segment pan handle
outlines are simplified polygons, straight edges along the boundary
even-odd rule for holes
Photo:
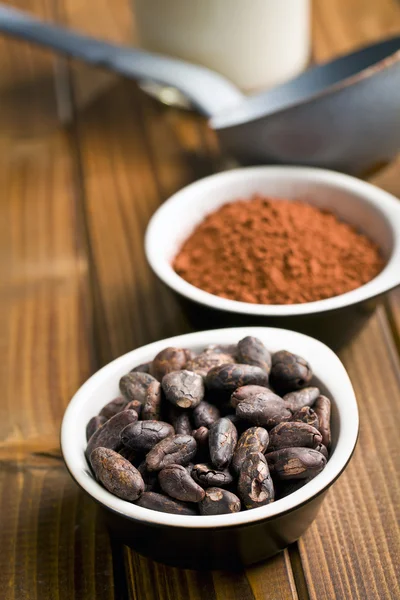
[[[42,22],[21,11],[0,4],[0,32],[12,36],[47,47],[66,55],[115,72],[137,80],[153,80],[160,84],[174,87],[184,94],[199,111],[209,118],[243,102],[244,96],[230,81],[209,69],[179,60],[127,47],[119,46],[79,34],[71,30]]]

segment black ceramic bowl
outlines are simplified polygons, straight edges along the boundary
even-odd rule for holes
[[[371,315],[383,294],[400,284],[400,202],[393,196],[372,185],[347,175],[320,169],[297,167],[267,167],[244,168],[225,172],[205,178],[184,188],[165,202],[153,216],[148,227],[145,244],[147,258],[156,275],[171,289],[176,293],[193,326],[198,329],[217,327],[249,325],[275,326],[292,329],[314,336],[336,349],[343,345],[357,333]],[[337,214],[340,219],[351,224],[367,235],[379,245],[386,261],[386,266],[376,278],[357,289],[335,297],[309,303],[288,305],[264,305],[241,302],[218,297],[197,288],[185,281],[172,269],[171,262],[182,244],[204,217],[225,203],[240,199],[250,199],[254,194],[302,200]]]
[[[79,390],[69,404],[62,423],[61,444],[65,463],[75,481],[97,502],[105,509],[105,514],[111,533],[119,539],[139,552],[161,562],[187,568],[229,568],[255,563],[275,554],[300,537],[315,518],[327,491],[343,471],[351,457],[356,444],[359,424],[357,404],[352,386],[345,369],[339,359],[327,346],[316,340],[298,333],[279,329],[257,328],[240,328],[200,332],[168,339],[135,350],[115,360],[93,375]],[[304,487],[289,496],[266,506],[234,514],[215,516],[187,516],[167,514],[146,509],[120,499],[107,491],[94,478],[85,459],[86,435],[86,423],[108,402],[119,394],[118,384],[121,376],[137,365],[152,359],[165,346],[187,347],[198,352],[211,343],[234,344],[246,335],[258,336],[271,351],[285,349],[301,355],[309,361],[314,371],[315,382],[332,400],[332,454],[324,470]]]

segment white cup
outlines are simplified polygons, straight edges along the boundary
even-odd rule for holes
[[[214,70],[225,76],[245,92],[253,92],[276,85],[296,75],[304,69],[308,63],[310,50],[310,0],[134,0],[137,39],[140,47],[150,51],[161,53],[202,65]]]

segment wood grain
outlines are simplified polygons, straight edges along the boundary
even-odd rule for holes
[[[221,160],[214,136],[199,117],[161,107],[141,93],[135,84],[75,63],[69,87],[69,65],[46,52],[0,38],[0,271],[0,375],[4,383],[0,411],[0,597],[6,599],[107,599],[128,595],[134,599],[289,600],[395,599],[399,587],[399,438],[396,426],[399,420],[400,365],[400,294],[395,292],[359,337],[342,354],[358,395],[361,414],[360,442],[350,466],[328,495],[323,511],[298,546],[264,563],[238,573],[185,571],[159,565],[126,549],[112,548],[94,504],[77,489],[63,467],[58,448],[58,431],[62,413],[72,393],[93,369],[135,346],[187,330],[188,326],[172,296],[156,282],[145,261],[142,238],[149,217],[164,199],[188,182],[221,168]],[[314,3],[314,56],[320,61],[400,30],[399,4],[392,0],[334,0]],[[50,20],[59,19],[82,30],[118,42],[128,43],[132,36],[130,0],[98,1],[20,0],[14,4]],[[373,180],[393,193],[400,194],[400,164],[395,163]],[[69,126],[61,130],[60,118]]]
[[[150,341],[185,331],[187,326],[170,293],[157,282],[151,273],[144,257],[143,240],[145,228],[149,219],[162,200],[160,183],[154,176],[153,159],[149,151],[149,144],[143,124],[141,93],[134,83],[120,80],[114,87],[91,103],[86,109],[78,112],[75,133],[79,144],[83,183],[86,194],[85,209],[96,275],[95,288],[95,324],[101,363],[107,362],[120,354]],[[172,142],[164,144],[165,123],[160,117],[160,147],[163,152],[167,171],[172,172],[175,167],[174,179],[176,188],[193,179],[193,170],[189,169],[181,149]],[[75,0],[66,0],[64,4],[67,23],[72,26],[79,26],[73,20]],[[78,80],[81,66],[73,66],[73,87],[82,86],[83,79]],[[105,19],[95,34],[102,36],[107,23]]]
[[[328,2],[322,2],[318,0],[313,1],[313,34],[314,38],[313,55],[316,62],[330,61],[333,57],[353,51],[358,48],[378,41],[387,37],[400,34],[400,4],[395,0],[332,0]]]
[[[400,157],[381,172],[373,177],[370,181],[374,184],[394,195],[400,200]],[[385,302],[386,310],[393,336],[399,354],[400,356],[400,288],[397,288],[386,297]]]
[[[400,417],[400,404],[393,400],[399,396],[400,388],[399,381],[400,367],[383,309],[379,313],[352,344],[341,355],[355,388],[360,410],[360,435],[358,445],[350,465],[337,483],[332,488],[317,519],[300,542],[300,550],[311,598],[390,599],[400,587],[400,533],[398,519],[400,507],[400,489],[398,476],[400,451],[397,424]]]
[[[91,500],[77,490],[61,461],[52,459],[57,465],[42,464],[33,468],[21,466],[10,469],[3,465],[0,471],[0,501],[1,521],[0,588],[1,598],[5,600],[93,599],[113,600],[114,593],[112,557],[107,533],[99,520],[99,515]]]
[[[59,450],[59,430],[61,418],[69,399],[93,368],[90,349],[90,310],[87,283],[88,264],[78,222],[75,168],[68,135],[59,129],[58,107],[54,74],[56,64],[51,54],[0,38],[0,267],[1,271],[0,308],[0,368],[2,387],[0,407],[0,597],[5,600],[92,599],[114,597],[112,558],[108,536],[98,521],[98,514],[92,502],[76,489],[61,460]],[[18,2],[19,7],[29,10],[44,18],[53,18],[50,2]]]
[[[359,443],[349,467],[330,492],[316,521],[300,542],[300,550],[310,597],[316,600],[342,598],[372,599],[395,598],[400,586],[400,536],[399,525],[400,493],[398,476],[400,451],[396,422],[400,415],[400,405],[393,400],[400,394],[400,367],[397,352],[385,313],[382,307],[378,314],[361,334],[341,355],[352,380],[359,403],[361,423]],[[400,31],[400,7],[395,1],[386,0],[380,3],[351,1],[346,3],[338,1],[315,4],[315,55],[317,59],[326,59],[354,48]],[[399,163],[395,162],[386,173],[376,177],[375,182],[386,187],[397,186],[400,179]],[[392,296],[390,302],[398,307],[398,296]]]
[[[205,597],[215,600],[253,600],[273,598],[277,600],[284,599],[298,600],[298,596],[292,575],[287,551],[281,555],[277,556],[263,564],[247,569],[245,573],[241,572],[226,572],[222,571],[206,572],[190,570],[183,570],[165,566],[144,558],[126,548],[125,557],[130,593],[130,597],[134,600],[145,598],[149,600],[170,600],[181,599],[200,600]]]
[[[88,325],[88,306],[84,309],[82,302],[82,292],[87,270],[87,262],[78,238],[74,183],[74,169],[66,136],[58,130],[57,101],[54,90],[54,60],[50,56],[21,43],[0,40],[0,96],[1,100],[0,123],[0,162],[1,292],[2,359],[0,363],[3,379],[9,385],[2,395],[0,427],[0,446],[26,444],[51,447],[58,447],[58,428],[66,404],[78,385],[90,372],[89,357],[82,333]],[[38,0],[35,5],[37,14],[48,18],[47,3]],[[32,3],[20,2],[19,6],[32,9]],[[40,415],[37,409],[40,402]]]

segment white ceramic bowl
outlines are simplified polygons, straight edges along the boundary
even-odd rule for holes
[[[147,229],[145,247],[148,262],[158,277],[183,300],[196,327],[247,324],[262,324],[288,327],[309,333],[337,348],[359,329],[371,311],[371,299],[378,297],[400,284],[400,202],[393,196],[370,184],[350,176],[331,171],[313,168],[274,166],[244,168],[223,172],[198,181],[186,187],[167,200],[154,214]],[[381,249],[387,263],[381,273],[369,283],[342,295],[314,302],[289,305],[267,305],[246,303],[215,296],[192,285],[178,275],[171,266],[173,259],[184,242],[195,228],[208,214],[224,204],[239,199],[249,199],[255,194],[301,200],[336,213],[340,219],[353,225],[377,243]]]
[[[357,404],[352,386],[345,369],[337,356],[321,342],[296,332],[269,328],[234,328],[193,333],[156,342],[123,355],[98,371],[79,389],[68,406],[62,423],[61,440],[62,451],[67,467],[75,481],[95,500],[108,510],[113,531],[134,548],[159,560],[185,566],[207,565],[218,566],[241,563],[250,564],[277,552],[299,537],[314,518],[325,493],[347,465],[356,444],[359,424]],[[258,336],[271,351],[285,349],[301,355],[311,364],[318,386],[333,400],[332,419],[332,454],[325,469],[307,485],[289,496],[266,506],[234,514],[215,516],[183,516],[151,511],[122,500],[110,493],[95,480],[87,464],[85,456],[86,438],[85,431],[87,422],[108,402],[119,394],[118,379],[136,365],[150,360],[166,346],[186,347],[197,351],[212,343],[228,344],[236,342],[247,335]],[[225,556],[220,553],[220,545],[226,545]],[[171,538],[175,549],[171,553]]]

